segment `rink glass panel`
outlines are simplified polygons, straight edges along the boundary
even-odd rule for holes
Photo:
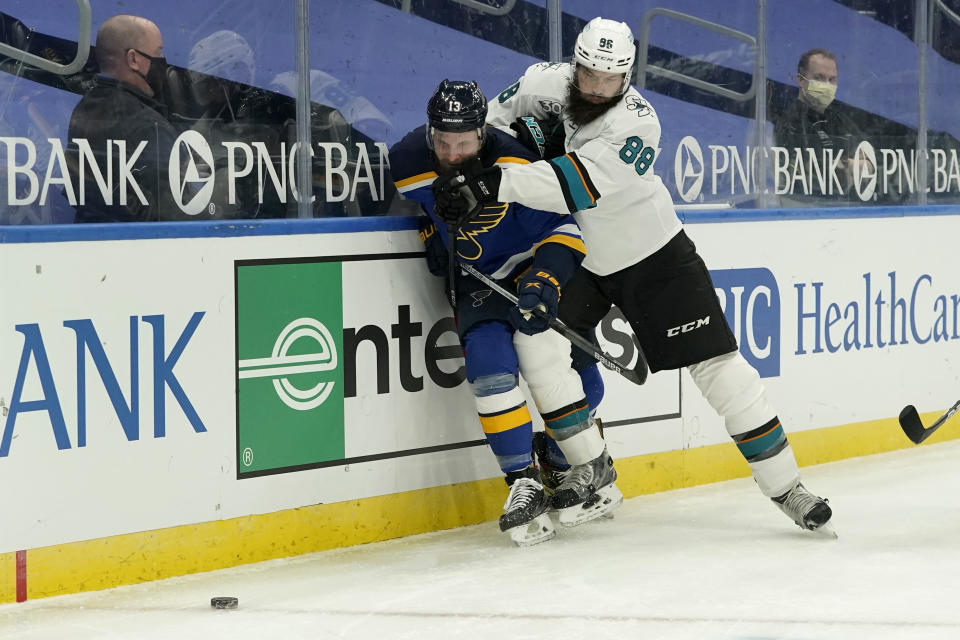
[[[229,2],[171,0],[162,11],[146,0],[107,0],[90,4],[90,41],[106,18],[120,12],[146,16],[160,27],[169,68],[165,101],[179,139],[178,160],[155,176],[174,201],[162,219],[248,219],[411,214],[415,209],[397,199],[385,149],[424,121],[425,103],[441,79],[473,79],[490,96],[511,83],[533,62],[571,55],[577,32],[599,11],[589,0],[326,0],[322,2],[237,0]],[[873,0],[813,0],[806,2],[677,0],[666,11],[652,0],[612,0],[603,4],[604,16],[626,21],[637,37],[639,65],[633,81],[657,111],[664,131],[654,168],[678,205],[697,207],[775,208],[934,204],[953,203],[960,192],[959,128],[952,108],[960,92],[960,17],[942,1],[890,3]],[[67,74],[35,68],[7,49],[0,68],[0,224],[74,223],[82,180],[92,190],[90,167],[78,167],[79,152],[67,134],[71,113],[98,71],[91,57],[81,70]],[[797,61],[803,52],[818,46],[834,53],[840,77],[834,105],[851,124],[826,152],[821,146],[786,146],[777,140],[777,126],[798,98]],[[0,42],[63,66],[75,59],[83,0],[51,0],[42,4],[13,0],[3,6]],[[298,80],[297,16],[307,9],[305,68],[309,73],[309,95]],[[299,161],[309,165],[308,207],[298,207],[296,173]],[[297,102],[308,103],[309,126],[297,128]],[[106,162],[107,150],[90,150],[97,162]]]

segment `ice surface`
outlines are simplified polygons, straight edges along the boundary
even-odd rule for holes
[[[820,639],[919,640],[960,637],[960,441],[921,447],[803,469],[806,486],[831,500],[839,540],[825,539],[799,529],[759,492],[752,480],[745,479],[626,500],[613,520],[595,521],[574,529],[561,529],[556,539],[524,550],[513,546],[493,523],[134,586],[0,606],[0,639],[211,639],[369,638],[384,639],[616,638],[715,640],[807,640]],[[211,610],[210,598],[221,594],[240,597],[238,610]]]

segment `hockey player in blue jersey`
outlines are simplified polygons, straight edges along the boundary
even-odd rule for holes
[[[499,525],[519,545],[535,544],[556,535],[547,511],[550,506],[558,510],[561,524],[573,526],[608,513],[622,502],[612,461],[589,409],[603,393],[597,365],[589,365],[582,375],[572,368],[570,342],[547,327],[546,320],[531,312],[537,307],[555,316],[562,287],[583,260],[585,249],[580,230],[573,218],[509,203],[491,202],[467,219],[466,210],[457,225],[456,257],[519,293],[516,306],[457,269],[455,314],[465,357],[467,376],[474,393],[481,426],[511,489]],[[428,102],[428,123],[409,133],[389,151],[391,171],[400,194],[420,204],[427,216],[421,225],[421,237],[427,246],[428,266],[435,275],[447,274],[448,224],[436,215],[432,185],[438,175],[469,163],[494,164],[527,164],[536,157],[507,134],[485,128],[487,103],[476,83],[444,80]],[[546,426],[546,436],[538,436],[539,474],[532,454],[532,421],[517,375],[522,374]],[[603,481],[580,487],[578,471],[600,462],[606,471]],[[583,388],[592,396],[589,404]]]

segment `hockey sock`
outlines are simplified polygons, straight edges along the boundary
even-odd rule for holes
[[[577,371],[580,377],[583,390],[586,396],[586,399],[591,411],[595,411],[601,402],[604,395],[604,384],[599,369],[599,365],[593,363],[588,367]]]
[[[542,414],[548,436],[555,441],[567,462],[572,465],[583,464],[598,457],[604,451],[604,442],[596,426],[589,418],[589,410],[585,399],[549,413]]]
[[[547,432],[546,437],[547,448],[546,453],[549,463],[554,467],[560,470],[568,469],[570,465],[563,453],[558,443]]]
[[[750,466],[751,471],[763,494],[769,497],[775,497],[783,494],[799,481],[799,470],[791,447],[778,418],[769,403],[756,370],[747,363],[738,351],[713,358],[689,367],[693,380],[711,406],[723,417],[726,428]]]
[[[799,479],[799,472],[793,453],[779,419],[776,416],[769,421],[756,429],[732,436],[741,453],[747,461],[763,493],[769,497],[777,497],[791,489]]]
[[[476,403],[481,425],[490,446],[500,467],[505,473],[523,469],[532,464],[531,446],[532,430],[532,420],[523,394],[517,385],[515,376],[508,374],[497,374],[477,378],[473,383]]]

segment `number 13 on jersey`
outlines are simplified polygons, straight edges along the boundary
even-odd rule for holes
[[[640,175],[644,175],[653,163],[655,155],[654,149],[650,147],[644,147],[642,139],[636,136],[630,136],[620,150],[619,155],[622,161],[628,164],[634,164],[635,171]]]

